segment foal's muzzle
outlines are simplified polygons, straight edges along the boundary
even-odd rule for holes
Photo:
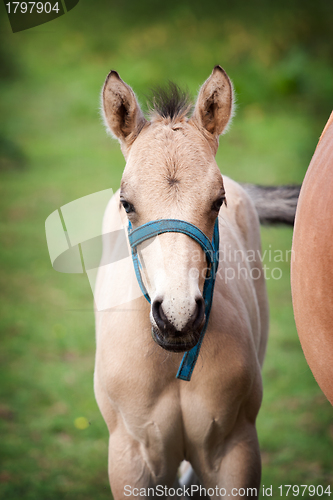
[[[184,352],[193,348],[198,342],[200,338],[200,334],[204,324],[205,318],[205,304],[203,298],[201,297],[196,300],[196,306],[188,322],[181,330],[177,330],[171,321],[167,317],[163,309],[163,301],[159,300],[155,300],[152,305],[152,316],[155,324],[152,327],[152,335],[157,344],[168,351],[177,352]]]
[[[132,250],[132,256],[134,268],[139,285],[145,298],[150,302],[150,297],[143,283],[140,270],[140,264],[137,251],[137,246],[146,240],[160,234],[168,232],[176,232],[185,234],[193,239],[200,245],[204,252],[207,260],[208,268],[203,291],[204,309],[204,314],[201,310],[202,306],[197,304],[197,311],[191,319],[192,323],[180,332],[171,329],[164,319],[160,310],[161,303],[155,307],[155,314],[159,321],[164,324],[164,328],[153,328],[152,332],[154,338],[159,345],[165,349],[178,352],[186,351],[182,359],[180,366],[176,375],[178,379],[189,381],[198,357],[200,349],[208,323],[212,304],[215,280],[218,266],[219,238],[219,225],[217,216],[215,223],[212,243],[201,230],[194,225],[186,221],[175,219],[163,219],[149,222],[133,230],[131,222],[129,220],[128,231],[129,242]],[[201,330],[197,327],[197,323],[201,322],[202,314],[203,318]]]

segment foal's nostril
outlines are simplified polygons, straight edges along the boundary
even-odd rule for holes
[[[196,299],[196,308],[193,317],[193,322],[192,326],[193,330],[198,330],[202,325],[204,319],[205,309],[205,305],[204,300],[202,297],[198,299]]]
[[[167,319],[163,310],[162,306],[162,302],[158,300],[155,300],[152,305],[152,314],[158,328],[163,331],[166,327],[167,321]]]
[[[173,325],[167,317],[163,309],[163,301],[159,300],[154,300],[152,304],[152,315],[157,327],[163,335],[170,337],[175,337],[183,335],[191,331],[196,332],[200,330],[203,324],[205,312],[205,305],[204,301],[202,297],[196,299],[196,303],[195,308],[193,312],[186,325],[177,329],[177,327]]]

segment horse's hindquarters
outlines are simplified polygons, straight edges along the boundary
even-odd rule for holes
[[[326,126],[311,162],[302,186],[296,214],[294,234],[293,238],[291,274],[292,293],[295,319],[298,333],[306,359],[318,383],[328,399],[333,405],[333,340],[332,331],[333,325],[332,314],[333,292],[333,259],[332,250],[333,234],[332,227],[333,205],[332,191],[333,179],[333,115]]]

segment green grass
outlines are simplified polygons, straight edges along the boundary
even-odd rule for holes
[[[263,460],[263,484],[272,486],[277,498],[279,493],[278,486],[282,484],[298,485],[303,484],[325,485],[332,484],[332,451],[333,441],[332,408],[318,387],[305,360],[296,331],[291,304],[289,262],[278,262],[283,274],[281,280],[267,280],[270,303],[270,338],[263,372],[264,388],[264,400],[258,420],[258,428]],[[291,245],[292,230],[281,229],[263,229],[263,249],[271,249],[274,256],[274,249],[282,250],[284,255]],[[307,491],[303,497],[309,498]],[[273,266],[268,261],[266,266]]]
[[[151,1],[113,4],[102,0],[97,4],[83,0],[66,16],[49,24],[13,35],[4,16],[0,22],[1,102],[0,142],[1,280],[1,393],[0,414],[1,442],[0,497],[7,500],[110,499],[107,475],[107,429],[95,402],[93,393],[94,337],[93,298],[86,276],[56,273],[51,267],[45,237],[44,223],[49,214],[66,203],[106,188],[118,189],[124,163],[118,144],[106,135],[99,114],[99,95],[106,73],[114,67],[133,88],[143,104],[148,87],[170,79],[187,86],[194,96],[217,62],[222,64],[233,79],[238,97],[238,112],[229,133],[221,138],[217,161],[223,173],[239,181],[268,184],[301,183],[324,124],[330,113],[333,82],[331,34],[332,11],[326,2],[284,2],[277,4],[256,0],[253,9],[239,1],[231,5],[202,2],[172,1],[156,9]],[[315,382],[303,356],[294,324],[290,291],[289,262],[281,262],[282,279],[268,281],[271,315],[271,330],[264,371],[264,401],[258,420],[258,429],[263,459],[263,484],[272,486],[277,499],[279,484],[332,484],[333,428],[332,409]],[[263,228],[263,250],[289,250],[291,245],[292,230]],[[83,416],[91,425],[79,430],[74,421]]]

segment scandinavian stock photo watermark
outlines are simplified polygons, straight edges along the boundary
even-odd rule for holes
[[[205,498],[214,496],[223,498],[227,496],[236,497],[243,496],[247,498],[252,497],[257,497],[258,493],[257,488],[232,488],[229,493],[225,488],[217,486],[214,488],[206,488],[200,485],[186,486],[184,485],[176,487],[169,487],[161,485],[157,485],[154,489],[153,487],[143,488],[132,487],[129,485],[125,485],[124,490],[124,497],[138,497],[147,498],[152,497],[175,498],[182,498],[201,497]]]
[[[120,217],[117,198],[111,188],[81,198],[67,204],[56,210],[46,219],[45,226],[47,243],[52,266],[56,271],[64,273],[83,273],[87,275],[94,298],[96,311],[103,311],[128,303],[141,296],[142,292],[136,279],[127,235],[128,227]],[[273,249],[271,245],[262,251],[255,249],[244,250],[223,242],[223,234],[221,230],[216,278],[223,281],[226,285],[233,280],[245,281],[270,280],[280,280],[286,267],[296,258],[291,250]],[[144,242],[139,250],[142,279],[149,278],[149,270],[145,266],[145,252],[159,256],[159,264],[163,272],[167,273],[167,268],[164,264],[163,251],[159,235]],[[209,276],[210,271],[203,262],[203,253],[198,244],[197,248],[192,247],[190,258],[189,277],[192,281]],[[123,286],[117,288],[117,294],[100,293],[97,297],[94,291],[99,269],[104,266],[108,276],[108,284],[119,283],[119,277]]]
[[[263,276],[265,280],[278,280],[282,278],[283,274],[282,263],[291,263],[295,258],[293,250],[288,250],[272,249],[271,245],[261,253],[260,250],[249,250],[235,249],[230,245],[221,245],[218,254],[218,258],[219,266],[215,275],[226,284],[230,281],[235,279],[239,280],[244,279],[260,280]],[[205,267],[200,273],[197,268],[192,268],[190,272],[193,279],[199,278],[200,274],[204,278],[209,270]],[[196,259],[195,255],[193,260],[199,262],[201,258],[199,254]]]
[[[263,485],[259,490],[255,487],[241,488],[234,488],[228,489],[218,486],[207,488],[200,485],[192,485],[190,486],[182,485],[170,488],[166,486],[158,485],[154,488],[150,487],[146,488],[139,488],[128,485],[124,485],[124,497],[133,497],[150,498],[154,497],[173,498],[182,498],[186,499],[202,497],[204,498],[215,497],[227,498],[238,497],[245,498],[258,497],[258,492],[263,497],[275,498],[282,497],[327,497],[331,496],[331,485],[290,485],[286,484],[273,487],[273,485]]]

